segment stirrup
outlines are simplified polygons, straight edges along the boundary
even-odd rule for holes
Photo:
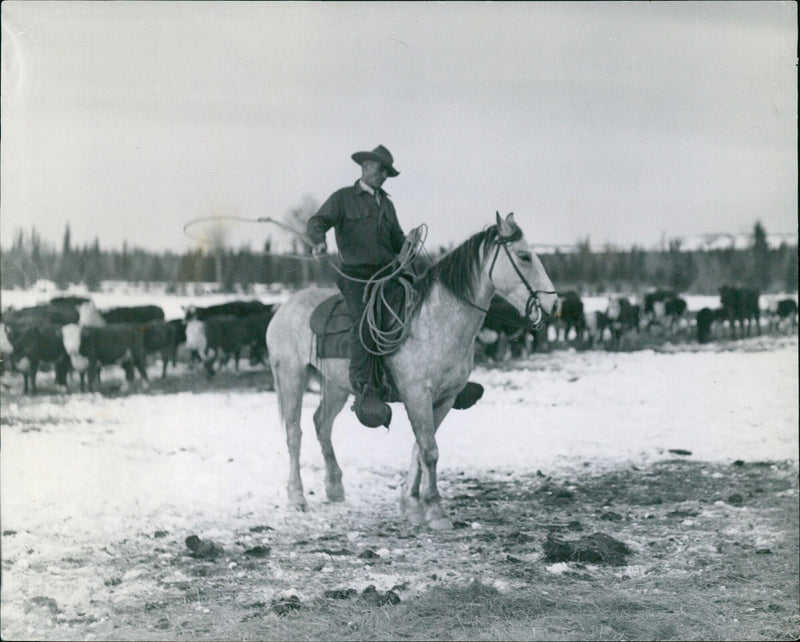
[[[483,386],[474,382],[468,382],[458,394],[455,399],[454,403],[452,407],[457,410],[470,408],[472,406],[481,398],[484,392]]]
[[[392,411],[388,404],[382,401],[378,395],[377,390],[370,386],[364,386],[364,388],[357,394],[352,408],[360,422],[365,426],[371,428],[376,428],[380,426],[384,426],[388,428],[392,417]]]

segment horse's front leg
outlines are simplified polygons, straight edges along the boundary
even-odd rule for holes
[[[439,530],[452,529],[452,523],[447,517],[442,507],[437,480],[438,449],[435,436],[436,430],[451,407],[454,399],[450,399],[434,408],[430,396],[426,395],[427,399],[420,399],[406,405],[416,440],[415,452],[417,461],[416,468],[413,460],[406,483],[403,499],[407,517],[412,521],[420,511],[424,520],[431,528]]]

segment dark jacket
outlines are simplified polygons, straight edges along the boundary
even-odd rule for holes
[[[307,234],[315,244],[325,241],[325,233],[334,226],[337,246],[344,266],[382,266],[393,260],[402,248],[405,236],[398,222],[394,206],[383,189],[378,191],[382,201],[379,206],[374,196],[362,188],[357,180],[354,185],[340,189],[334,192],[307,223]]]

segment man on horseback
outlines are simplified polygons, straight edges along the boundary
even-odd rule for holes
[[[379,145],[371,151],[355,152],[351,157],[362,169],[361,178],[353,185],[339,189],[330,196],[307,224],[307,234],[314,243],[312,254],[319,259],[327,254],[326,233],[333,226],[342,265],[337,284],[345,300],[352,322],[349,376],[356,398],[353,408],[360,422],[368,427],[387,426],[391,419],[391,409],[379,396],[375,357],[369,352],[374,350],[374,345],[364,345],[364,341],[370,344],[370,336],[361,336],[360,327],[366,304],[364,294],[366,282],[392,262],[401,251],[406,238],[398,221],[394,206],[382,186],[387,177],[394,177],[400,173],[393,167],[393,157],[386,147]],[[477,391],[476,384],[469,384],[471,403],[460,407],[472,405],[482,393]]]

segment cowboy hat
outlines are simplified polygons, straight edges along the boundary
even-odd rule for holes
[[[393,166],[393,158],[389,150],[382,145],[379,145],[371,151],[363,151],[352,154],[351,158],[359,165],[368,160],[373,160],[378,162],[387,169],[387,175],[391,177],[397,176],[399,173]]]

